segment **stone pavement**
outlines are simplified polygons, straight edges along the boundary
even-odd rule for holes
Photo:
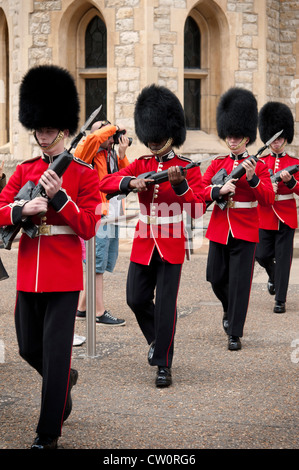
[[[299,414],[298,405],[299,338],[299,257],[293,260],[286,314],[273,314],[273,299],[266,290],[266,275],[258,265],[255,269],[251,297],[241,351],[227,351],[227,339],[221,325],[222,312],[221,307],[205,279],[206,251],[204,246],[193,254],[192,259],[184,264],[178,303],[178,319],[173,367],[173,385],[166,389],[157,389],[154,384],[156,369],[147,364],[148,347],[125,300],[125,288],[130,249],[122,242],[115,273],[104,275],[106,305],[115,316],[126,319],[126,327],[113,327],[96,326],[96,358],[87,357],[86,346],[74,347],[72,366],[79,371],[79,380],[72,393],[74,410],[63,427],[58,449],[100,449],[108,451],[108,455],[121,450],[187,450],[191,451],[224,449],[239,450],[298,449]],[[15,297],[15,284],[17,244],[10,251],[0,250],[0,255],[11,278],[0,282],[0,354],[0,449],[28,449],[32,443],[39,414],[41,379],[18,355],[13,316]],[[86,336],[86,321],[76,321],[75,333]]]

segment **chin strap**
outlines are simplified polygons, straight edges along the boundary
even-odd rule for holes
[[[247,138],[248,137],[243,137],[243,138],[236,148],[235,147],[234,151],[237,150],[246,142]],[[226,144],[231,151],[232,149],[229,144],[227,140],[227,139],[226,137],[225,142]]]
[[[279,149],[274,151],[272,147],[272,145],[270,145],[272,152],[276,154],[279,154],[283,152],[285,147],[287,143],[287,141],[285,138],[284,141],[280,148]]]
[[[50,145],[46,147],[41,146],[36,136],[36,134],[34,131],[34,136],[36,141],[39,146],[43,151],[47,151],[51,149],[60,141],[61,141],[64,136],[64,132],[63,131],[59,131],[56,137]]]
[[[172,145],[173,141],[172,137],[171,139],[170,137],[162,148],[156,151],[154,151],[150,149],[150,150],[153,154],[158,156],[159,155],[165,151],[168,147]]]

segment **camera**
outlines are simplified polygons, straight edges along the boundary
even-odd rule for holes
[[[126,130],[121,130],[117,131],[113,136],[114,142],[114,144],[119,144],[119,140],[122,135],[126,134]],[[129,137],[128,139],[129,141],[129,147],[132,143],[133,139]]]

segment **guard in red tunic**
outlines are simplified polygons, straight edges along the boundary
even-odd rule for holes
[[[216,157],[211,163],[204,174],[203,179],[206,189],[206,201],[215,201],[206,236],[210,241],[207,265],[207,279],[211,284],[215,294],[222,304],[224,313],[223,318],[223,327],[228,336],[228,350],[241,350],[241,340],[249,302],[255,255],[256,244],[259,240],[258,205],[268,205],[274,202],[274,194],[268,170],[264,162],[248,159],[249,155],[246,146],[254,143],[256,138],[258,113],[256,99],[250,91],[239,88],[230,88],[220,99],[217,109],[217,128],[219,137],[225,140],[230,150],[230,155]],[[242,165],[246,173],[239,179],[230,179],[222,184],[218,184],[216,175],[225,170],[228,176],[237,165]]]
[[[177,310],[176,306],[182,265],[185,255],[186,241],[183,220],[183,210],[187,211],[192,217],[197,218],[203,214],[205,206],[202,179],[199,167],[194,167],[183,174],[181,168],[186,166],[190,160],[175,153],[172,147],[180,147],[185,140],[186,134],[184,111],[177,97],[168,88],[152,85],[143,89],[138,98],[135,109],[135,128],[137,136],[151,151],[152,155],[143,156],[135,160],[127,167],[116,173],[104,177],[100,184],[101,192],[112,193],[118,190],[124,193],[133,190],[138,192],[140,207],[140,218],[137,224],[133,243],[127,282],[127,302],[135,314],[142,332],[150,346],[148,358],[150,364],[158,366],[156,381],[156,387],[166,387],[172,383],[171,367],[173,358],[174,340],[177,317]],[[141,174],[151,172],[158,173],[165,170],[168,174],[168,181],[158,184],[147,185],[148,179],[137,177]]]
[[[36,140],[42,151],[42,156],[27,160],[18,166],[0,195],[0,226],[17,225],[29,217],[36,226],[37,232],[33,239],[23,232],[19,244],[17,279],[17,296],[15,312],[16,329],[20,355],[42,375],[42,402],[36,438],[31,448],[46,449],[56,448],[62,425],[71,412],[72,404],[70,390],[77,380],[78,372],[70,368],[75,316],[80,292],[83,288],[82,250],[79,238],[90,239],[95,235],[97,217],[97,207],[101,202],[99,194],[99,181],[96,171],[81,161],[73,158],[61,178],[48,166],[64,152],[64,140],[70,135],[75,133],[78,124],[79,104],[77,92],[73,78],[67,70],[54,66],[38,66],[29,70],[23,79],[20,89],[19,116],[20,122],[28,129],[33,129]],[[29,200],[15,200],[15,196],[29,180],[36,185],[40,182],[44,190],[44,196]]]
[[[285,150],[286,144],[292,142],[294,134],[294,119],[291,111],[285,104],[278,102],[268,102],[260,109],[258,126],[261,138],[263,142],[279,131],[283,128],[283,133],[271,145],[271,153],[262,158],[272,175],[281,171],[279,181],[273,183],[275,198],[274,203],[270,206],[258,208],[260,221],[260,240],[257,246],[256,257],[259,264],[265,268],[269,277],[267,286],[270,294],[275,296],[274,313],[284,313],[286,309],[286,300],[293,254],[293,243],[295,230],[298,225],[295,195],[299,195],[298,173],[291,174],[284,169],[299,164],[299,159],[288,155]]]

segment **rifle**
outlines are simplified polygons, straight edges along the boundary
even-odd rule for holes
[[[152,171],[143,173],[137,176],[138,179],[152,180],[154,181],[146,181],[147,186],[148,185],[157,184],[165,183],[164,182],[168,181],[168,170],[164,170],[160,172],[158,172]],[[200,166],[201,162],[192,162],[185,167],[179,166],[182,175],[184,174],[184,170],[188,170],[194,167],[199,166]],[[106,198],[108,200],[117,195],[120,195],[125,194],[118,190],[117,192],[113,193],[107,195]],[[126,195],[131,192],[135,192],[135,190],[131,189],[124,195]]]
[[[295,165],[293,165],[285,168],[273,174],[272,174],[270,178],[272,183],[277,183],[281,181],[282,181],[280,176],[282,172],[282,171],[286,171],[291,175],[299,171],[299,164]]]
[[[81,128],[79,133],[72,141],[68,150],[64,150],[64,152],[58,156],[48,169],[52,170],[60,177],[62,176],[72,161],[74,156],[70,153],[72,149],[76,147],[80,139],[85,135],[85,131],[90,124],[99,112],[102,106],[102,105],[95,110]],[[10,250],[12,245],[12,243],[19,231],[23,228],[24,232],[31,238],[33,238],[37,235],[38,228],[32,221],[30,217],[27,217],[18,224],[4,226],[0,228],[0,237],[2,238],[3,244],[5,249]],[[41,183],[35,184],[29,180],[20,190],[14,199],[15,201],[22,200],[30,201],[38,197],[43,197],[48,198]]]
[[[224,186],[224,184],[232,179],[240,179],[246,172],[246,171],[242,164],[240,164],[228,175],[224,168],[220,169],[214,176],[211,181],[213,185]],[[253,160],[257,162],[258,160],[258,156],[267,148],[268,148],[273,141],[276,140],[283,131],[282,129],[272,137],[264,146],[260,148],[256,154],[248,157],[243,161],[249,160]],[[216,202],[222,211],[225,209],[228,203],[227,199],[219,200]],[[214,201],[206,202],[206,208],[210,206]]]

